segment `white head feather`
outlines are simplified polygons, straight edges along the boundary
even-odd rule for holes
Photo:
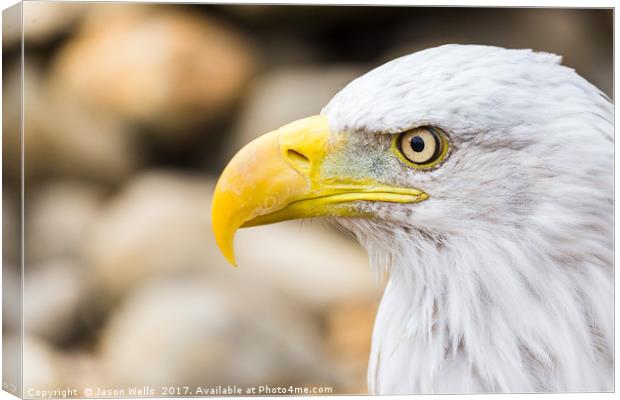
[[[380,393],[591,391],[613,391],[613,171],[613,108],[608,99],[573,70],[560,65],[560,57],[551,54],[483,46],[447,45],[396,59],[349,83],[325,108],[332,132],[353,132],[370,149],[376,134],[394,133],[420,125],[440,126],[450,137],[451,153],[439,168],[425,172],[386,162],[376,169],[378,179],[423,189],[431,198],[418,204],[363,203],[377,217],[373,219],[338,219],[339,223],[353,232],[368,251],[374,266],[387,269],[390,278],[376,319],[369,371],[370,391]]]

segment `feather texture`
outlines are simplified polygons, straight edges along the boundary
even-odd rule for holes
[[[337,219],[338,223],[352,232],[368,251],[373,267],[388,274],[388,281],[375,324],[368,376],[370,392],[382,394],[571,391],[613,391],[613,106],[601,92],[551,54],[483,46],[447,45],[396,59],[349,83],[325,108],[332,132],[354,132],[368,153],[364,163],[382,166],[372,169],[377,180],[420,188],[430,194],[430,199],[418,204],[361,203],[357,206],[376,216],[371,219]],[[421,125],[437,125],[449,134],[451,151],[442,166],[427,172],[417,171],[391,160],[383,160],[385,136]]]

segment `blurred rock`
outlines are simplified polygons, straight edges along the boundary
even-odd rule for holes
[[[58,366],[58,352],[44,341],[30,335],[25,335],[23,339],[23,379],[24,395],[27,395],[29,389],[50,390],[62,387],[62,378],[59,373]],[[15,343],[16,347],[20,343],[16,339]],[[28,398],[33,396],[24,396]]]
[[[83,269],[67,260],[58,259],[47,261],[39,265],[29,265],[25,266],[24,279],[23,318],[25,331],[52,341],[59,341],[69,336],[79,320],[80,307],[81,301],[86,293],[85,280],[82,275]]]
[[[3,158],[2,162],[3,170],[3,188],[5,181],[5,177],[13,178],[14,182],[19,182],[21,178],[21,119],[22,121],[21,108],[22,101],[21,92],[22,80],[21,67],[20,63],[15,62],[11,65],[9,61],[3,61],[2,88],[2,131]],[[19,185],[12,183],[15,192],[19,192]],[[17,29],[16,24],[12,24],[12,29]]]
[[[210,221],[210,201],[214,183],[206,177],[171,172],[156,171],[137,176],[126,188],[109,202],[87,236],[83,254],[90,268],[90,277],[107,294],[102,302],[115,300],[134,285],[151,276],[162,274],[181,274],[185,271],[197,270],[204,271],[216,268],[228,268],[213,239]]]
[[[22,21],[21,4],[17,3],[9,7],[7,3],[2,11],[2,49],[4,54],[8,53],[12,47],[14,51],[18,48],[21,42],[20,39],[22,35]]]
[[[283,68],[271,71],[261,77],[253,87],[228,147],[219,155],[221,163],[225,163],[236,151],[255,138],[288,123],[300,118],[318,114],[334,95],[348,83],[362,73],[363,69],[349,65],[331,65],[318,66]]]
[[[236,247],[240,270],[231,268],[220,253],[213,237],[210,215],[213,182],[209,178],[171,172],[158,171],[139,176],[109,204],[87,237],[84,255],[91,270],[90,277],[106,294],[106,298],[117,299],[129,289],[150,277],[159,275],[174,276],[193,270],[221,276],[250,276],[258,282],[268,283],[284,294],[315,310],[321,310],[336,302],[354,300],[365,301],[377,299],[381,287],[373,280],[365,252],[355,243],[318,223],[296,221],[268,226],[240,230],[237,235]]]
[[[331,384],[330,366],[323,361],[318,328],[303,310],[251,281],[243,279],[202,279],[198,276],[189,276],[183,279],[166,278],[146,286],[135,292],[115,315],[106,329],[100,349],[101,358],[110,384],[116,386],[151,385],[159,387],[165,385],[208,386],[234,384],[241,386],[275,384],[297,385],[305,383]]]
[[[246,40],[237,33],[211,17],[202,16],[165,5],[123,4],[100,4],[89,7],[90,12],[80,32],[58,55],[52,73],[53,82],[65,91],[96,107],[111,111],[125,118],[144,124],[166,141],[174,142],[182,139],[182,134],[189,134],[194,127],[220,117],[244,94],[244,89],[255,68],[255,62],[252,49]]]
[[[59,257],[75,256],[82,247],[84,236],[97,217],[104,197],[104,191],[100,185],[88,181],[66,180],[53,180],[33,187],[29,192],[25,217],[26,229],[26,248],[27,260],[31,262]]]
[[[41,390],[76,389],[80,390],[86,387],[93,387],[102,386],[103,382],[98,360],[88,353],[71,351],[65,352],[51,346],[48,342],[30,334],[24,336],[22,342],[16,334],[7,334],[4,339],[3,368],[4,382],[19,383],[22,371],[17,369],[21,365],[18,361],[21,357],[23,348],[23,374],[24,398],[30,398],[39,397],[32,391]],[[64,397],[61,393],[52,397],[59,398]],[[68,397],[74,397],[68,393]]]
[[[22,298],[21,281],[21,271],[18,265],[3,260],[2,267],[2,288],[3,292],[2,311],[2,318],[3,332],[13,331],[17,331],[21,330],[22,312],[22,307],[21,302]]]
[[[23,3],[24,38],[27,45],[40,45],[52,40],[73,26],[84,13],[88,5],[69,2],[28,1]]]
[[[3,390],[15,395],[20,395],[21,389],[19,386],[23,375],[22,362],[22,340],[21,329],[10,329],[7,325],[3,324],[2,339],[2,370]],[[3,301],[3,308],[6,306]]]
[[[4,187],[2,198],[2,255],[3,261],[12,261],[17,263],[19,261],[21,234],[20,226],[21,216],[19,210],[19,206],[17,203],[20,199],[12,192],[5,188]]]
[[[138,163],[138,156],[134,150],[131,135],[126,125],[99,110],[86,108],[66,94],[61,87],[51,91],[45,83],[40,66],[31,58],[24,66],[24,119],[25,123],[24,140],[25,173],[27,178],[50,176],[75,176],[110,182],[117,182],[129,173]],[[19,64],[15,64],[9,71],[3,93],[8,105],[6,122],[7,138],[12,141],[5,144],[18,149],[20,139],[20,101],[21,81],[19,77]],[[19,152],[6,153],[8,165],[19,165]],[[15,177],[19,177],[20,170],[7,171]]]
[[[241,230],[236,234],[235,248],[240,273],[255,275],[255,280],[268,282],[290,297],[317,311],[322,311],[340,302],[371,302],[379,299],[381,287],[373,278],[366,254],[354,241],[344,237],[325,226],[321,221],[289,221],[288,222]]]
[[[342,393],[367,393],[366,380],[366,370],[376,306],[381,296],[382,285],[374,279],[365,252],[355,243],[330,229],[320,221],[291,221],[272,225],[241,230],[237,233],[236,250],[239,271],[253,281],[262,285],[268,284],[286,297],[300,303],[324,319],[325,335],[324,340],[330,356],[328,364],[337,371],[333,372]]]
[[[80,395],[83,389],[87,388],[100,387],[104,386],[105,382],[105,378],[101,367],[101,363],[97,356],[88,352],[80,351],[70,351],[61,353],[57,363],[57,369],[58,373],[62,378],[63,384],[74,389],[78,389]]]
[[[326,319],[327,345],[331,358],[338,368],[344,387],[344,393],[357,394],[368,394],[366,375],[374,322],[377,309],[377,302],[365,302],[345,301],[331,307],[328,311]]]
[[[391,43],[393,47],[378,60],[377,66],[394,58],[421,50],[450,43],[494,45],[509,48],[524,48],[555,53],[563,57],[563,64],[573,67],[583,76],[609,95],[613,94],[613,36],[606,23],[613,23],[611,14],[605,15],[598,10],[547,8],[470,8],[452,12],[438,12],[432,9],[420,9],[416,23],[403,25],[394,36]],[[435,28],[441,26],[440,31]]]
[[[360,6],[356,7],[332,5],[324,7],[313,5],[298,5],[291,7],[287,5],[263,4],[230,4],[221,6],[223,10],[248,24],[264,26],[270,28],[265,30],[278,32],[285,31],[292,32],[299,35],[299,32],[310,31],[314,33],[327,31],[338,28],[359,26],[375,28],[374,24],[379,25],[381,21],[393,23],[402,21],[402,8],[392,7],[366,7]]]

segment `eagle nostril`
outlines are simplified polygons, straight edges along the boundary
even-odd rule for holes
[[[310,169],[310,160],[306,156],[301,153],[297,151],[292,149],[287,149],[287,156],[292,165],[301,170],[306,171]]]

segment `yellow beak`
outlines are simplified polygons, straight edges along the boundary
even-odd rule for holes
[[[326,157],[342,149],[343,141],[340,135],[330,135],[326,117],[314,116],[296,121],[256,139],[247,145],[236,154],[225,168],[216,185],[212,206],[212,221],[216,241],[222,252],[232,265],[236,265],[233,244],[234,233],[240,228],[267,224],[292,219],[331,215],[344,217],[365,216],[352,205],[357,201],[375,201],[405,203],[419,202],[428,198],[428,194],[416,189],[387,186],[370,179],[355,179],[345,176],[322,176],[322,167]]]

